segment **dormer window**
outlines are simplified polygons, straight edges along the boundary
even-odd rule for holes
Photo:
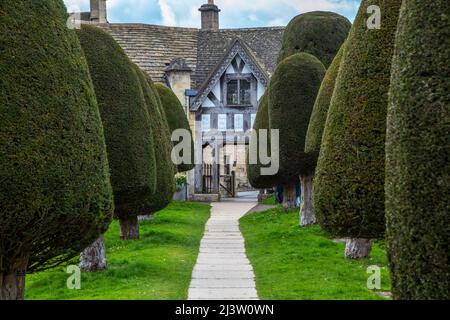
[[[253,77],[250,75],[239,75],[241,76],[228,75],[226,81],[225,87],[226,91],[226,102],[227,106],[247,106],[252,105],[252,87]]]

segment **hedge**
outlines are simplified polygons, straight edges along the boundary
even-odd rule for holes
[[[55,266],[76,256],[102,233],[106,231],[112,218],[113,203],[103,129],[95,96],[87,65],[76,34],[66,27],[67,13],[62,1],[48,0],[30,1],[2,0],[0,4],[0,201],[0,281],[3,274],[14,274],[18,271],[36,272]]]
[[[313,169],[312,158],[304,152],[306,134],[311,114],[317,94],[326,71],[322,63],[315,57],[307,53],[295,54],[284,60],[279,64],[271,80],[269,95],[269,105],[268,110],[270,129],[280,129],[280,169],[277,175],[273,176],[271,180],[272,185],[293,185],[299,181],[299,175],[309,175]]]
[[[450,294],[450,151],[450,97],[448,93],[450,86],[450,69],[448,61],[450,54],[448,43],[450,36],[449,20],[450,2],[443,0],[437,0],[426,4],[422,1],[412,0],[403,2],[396,41],[396,49],[393,62],[388,114],[386,191],[387,243],[391,273],[393,295],[395,299],[435,299],[450,300]]]
[[[191,170],[195,168],[194,151],[194,144],[192,136],[192,132],[188,120],[187,115],[183,107],[178,98],[171,89],[164,85],[160,83],[156,83],[155,86],[160,97],[162,105],[166,115],[171,135],[175,130],[184,129],[189,131],[191,138],[191,158],[190,163],[184,163],[177,166],[178,172],[186,172]],[[174,143],[175,147],[178,143]],[[180,155],[183,156],[184,152]]]
[[[329,108],[334,90],[344,49],[344,44],[338,52],[331,65],[328,69],[322,83],[314,105],[305,140],[305,152],[312,155],[314,162],[314,166],[316,165],[321,146],[323,133],[328,113]]]
[[[152,214],[165,208],[172,200],[176,188],[175,183],[176,166],[172,163],[171,156],[172,144],[170,131],[167,119],[158,91],[150,77],[148,76],[136,66],[135,67],[139,76],[140,83],[144,93],[147,109],[150,116],[150,122],[152,129],[155,148],[156,164],[156,169],[157,173],[156,180],[157,185],[156,192],[146,200],[146,214]]]
[[[301,14],[292,19],[285,31],[283,37],[282,48],[279,55],[278,63],[293,54],[303,52],[309,53],[315,56],[328,68],[333,60],[336,54],[348,35],[351,25],[350,21],[346,18],[338,14],[331,12],[315,11]]]
[[[261,175],[261,169],[266,166],[262,165],[259,161],[259,156],[258,156],[256,164],[249,164],[249,154],[250,150],[248,150],[246,157],[246,165],[247,175],[250,185],[255,188],[262,189],[266,188],[270,188],[274,186],[271,182],[271,176]],[[259,130],[270,130],[269,126],[268,109],[269,103],[268,98],[269,88],[267,88],[264,94],[261,99],[256,116],[253,129],[256,133],[257,141],[252,141],[249,143],[256,143],[256,150],[259,154],[259,138],[260,140]],[[267,136],[268,156],[270,156],[270,135],[268,132]]]
[[[115,214],[117,218],[124,219],[131,218],[143,214],[147,209],[143,200],[154,195],[156,184],[156,162],[152,128],[139,78],[132,63],[121,48],[109,34],[99,28],[93,26],[83,25],[78,32],[79,38],[86,56],[94,85],[104,127],[111,174],[111,179],[116,207]]]
[[[393,52],[393,44],[401,0],[384,1],[363,0],[354,24],[347,40],[324,131],[321,150],[319,156],[314,184],[314,205],[317,218],[323,229],[336,236],[368,239],[383,238],[385,229],[384,188],[386,117],[391,63]],[[366,24],[367,20],[367,9],[369,5],[378,5],[382,11],[381,29],[368,29]]]

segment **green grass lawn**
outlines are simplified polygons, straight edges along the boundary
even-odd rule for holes
[[[119,222],[114,221],[105,236],[109,268],[105,271],[93,273],[82,273],[81,282],[81,290],[67,290],[66,281],[70,275],[65,273],[66,268],[62,267],[37,274],[27,276],[26,291],[26,299],[52,299],[90,299],[98,300],[111,299],[135,299],[164,300],[168,299],[179,300],[187,299],[187,294],[193,268],[197,258],[201,238],[204,232],[204,226],[210,215],[210,209],[208,205],[186,202],[173,202],[169,207],[156,214],[155,219],[151,221],[141,222],[140,227],[141,240],[137,241],[121,241],[119,237]],[[72,264],[78,264],[78,260],[74,260]]]
[[[381,269],[382,291],[390,291],[390,282],[387,267],[387,260],[384,248],[382,243],[375,244],[370,258],[358,261],[349,261],[344,258],[344,252],[345,244],[334,243],[318,226],[300,228],[298,209],[289,213],[284,213],[283,209],[279,207],[260,213],[252,214],[242,218],[240,224],[246,243],[247,254],[254,268],[258,293],[261,299],[278,300],[321,300],[386,299],[367,289],[367,279],[371,275],[367,273],[367,266],[378,265]]]
[[[267,205],[277,205],[276,200],[274,195],[272,195],[262,201],[262,204]]]

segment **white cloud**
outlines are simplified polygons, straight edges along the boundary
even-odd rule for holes
[[[162,24],[168,26],[176,26],[176,20],[175,15],[172,9],[168,3],[167,0],[158,0],[158,4],[160,8],[162,16]]]
[[[252,1],[238,0],[214,0],[221,10],[220,16],[221,26],[225,28],[238,27],[286,25],[293,17],[301,13],[319,10],[337,12],[353,20],[361,0],[256,0]],[[200,27],[200,14],[198,10],[201,5],[208,2],[206,0],[107,0],[109,20],[115,22],[139,22],[172,26],[195,27]],[[83,12],[89,10],[89,0],[64,0],[67,6],[79,6]]]

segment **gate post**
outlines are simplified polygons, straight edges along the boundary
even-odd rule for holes
[[[220,144],[216,141],[214,144],[213,155],[212,182],[212,193],[215,194],[219,194],[220,190]]]

